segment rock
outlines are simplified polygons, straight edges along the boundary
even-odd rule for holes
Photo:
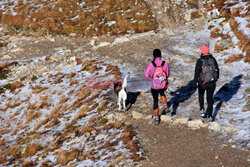
[[[99,49],[97,48],[101,47],[109,46],[111,44],[108,42],[102,42],[97,46],[93,47],[93,49]]]
[[[221,129],[222,132],[225,133],[233,133],[239,130],[238,128],[232,127],[222,126]]]
[[[197,129],[207,127],[208,125],[203,123],[201,119],[197,119],[199,120],[193,120],[188,122],[187,124],[189,128],[193,129]]]
[[[244,97],[246,97],[250,95],[250,87],[247,87],[244,92]],[[249,74],[249,76],[250,76],[250,75]]]
[[[96,130],[92,130],[91,133],[93,135],[97,134],[96,133]]]
[[[10,59],[12,58],[8,55],[4,55],[3,57],[4,61],[6,59]]]
[[[141,113],[136,111],[132,111],[132,117],[135,119],[143,119],[144,118],[144,114]]]
[[[219,123],[215,122],[210,122],[208,126],[208,129],[211,130],[216,131],[214,132],[219,132],[221,129],[221,125]]]
[[[230,124],[235,124],[237,122],[235,120],[231,119],[229,121]]]
[[[70,57],[69,61],[71,62],[76,61],[76,57],[74,56],[72,57]]]
[[[179,119],[175,119],[173,122],[173,125],[186,125],[188,122],[188,118],[177,118]]]
[[[20,39],[15,36],[11,36],[9,39],[10,42],[16,42]]]
[[[80,52],[84,50],[85,49],[85,45],[81,46],[73,50],[73,52]]]
[[[149,120],[152,119],[152,115],[145,115],[143,119]]]
[[[221,107],[226,107],[228,104],[226,102],[222,102]]]
[[[191,12],[187,12],[189,13],[185,14],[184,18],[187,22],[191,21]]]
[[[246,105],[243,107],[242,112],[246,112],[250,111],[250,102],[248,101]]]
[[[161,121],[163,121],[169,123],[173,121],[171,116],[165,115],[161,115]]]
[[[182,57],[178,55],[175,55],[175,57],[174,55],[172,59],[177,60],[182,59]]]
[[[230,146],[233,148],[236,148],[238,146],[234,144],[235,145]]]
[[[101,134],[97,136],[97,139],[100,140],[106,140],[107,136],[108,135]]]
[[[55,38],[48,37],[48,40],[51,42],[55,42],[56,41]]]
[[[76,37],[78,35],[75,33],[70,33],[69,35],[72,37]]]
[[[127,118],[126,117],[123,113],[116,113],[114,114],[110,114],[106,116],[107,119],[109,123],[116,123],[117,121],[121,121]]]
[[[67,68],[71,68],[74,67],[74,64],[71,64],[67,65]]]
[[[172,81],[171,82],[175,81],[175,77],[171,76],[172,77],[168,77],[168,81]]]
[[[3,62],[0,64],[0,68],[7,68],[8,66],[9,65],[5,62]]]
[[[87,138],[91,136],[92,135],[88,132],[86,132],[85,135]]]
[[[220,158],[219,156],[215,156],[215,158],[216,160]]]
[[[20,48],[15,48],[10,51],[10,52],[14,53],[15,52],[20,52],[24,50]]]
[[[94,46],[96,44],[96,40],[92,39],[89,43],[89,45]]]

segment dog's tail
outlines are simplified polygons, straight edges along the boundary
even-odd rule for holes
[[[126,75],[123,81],[122,86],[123,89],[127,87],[127,75]]]

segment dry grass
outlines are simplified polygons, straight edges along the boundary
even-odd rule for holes
[[[241,60],[241,59],[245,57],[241,54],[237,55],[235,55],[224,60],[225,65],[226,63],[230,63]]]
[[[17,163],[23,166],[36,166],[38,161],[42,163],[42,166],[55,165],[74,166],[74,158],[78,161],[89,159],[94,161],[99,160],[104,154],[112,152],[116,156],[107,156],[107,160],[118,162],[120,157],[117,153],[117,147],[121,145],[119,143],[121,139],[118,135],[123,133],[123,140],[126,144],[123,145],[123,149],[125,147],[132,152],[131,159],[138,161],[140,160],[135,151],[138,151],[138,146],[136,141],[133,141],[136,134],[130,126],[126,126],[122,120],[111,124],[105,116],[116,108],[116,105],[111,103],[108,95],[103,95],[101,90],[93,90],[89,89],[84,86],[78,86],[78,88],[70,92],[70,96],[66,95],[62,95],[58,96],[58,103],[54,104],[51,97],[46,93],[50,89],[40,85],[36,85],[35,82],[33,88],[31,85],[31,91],[36,91],[37,99],[31,103],[29,103],[29,99],[33,97],[33,95],[20,102],[15,102],[15,98],[11,97],[7,99],[6,110],[19,106],[23,107],[21,111],[17,111],[8,118],[15,122],[17,126],[16,130],[4,128],[0,129],[0,136],[9,133],[18,137],[14,142],[19,148],[12,146],[12,148],[5,147],[10,143],[4,140],[0,140],[0,151],[4,155],[0,157],[0,162],[6,165],[7,163],[11,165]],[[75,138],[76,137],[86,138],[86,143],[91,142],[90,146],[98,149],[90,149],[87,151],[82,148],[78,148],[81,150],[75,150],[71,148],[66,151],[62,149],[63,143]],[[58,74],[50,76],[49,80],[56,80],[64,76],[69,83],[76,78],[77,73],[65,74]],[[92,66],[95,68],[106,66],[103,62],[97,61],[88,61],[82,62],[78,61],[83,67],[88,66]],[[104,141],[103,143],[99,144],[94,143],[98,134],[107,134],[111,137],[106,141],[106,138],[100,139]],[[54,139],[48,146],[42,148],[41,140],[47,137],[47,134]],[[109,76],[114,76],[115,70],[119,71],[118,67],[109,65],[106,73],[113,74]],[[50,154],[57,155],[56,162],[51,162],[45,158]],[[98,150],[100,150],[105,148],[105,153],[98,156]],[[63,129],[59,131],[54,129],[61,125]],[[37,156],[35,160],[26,159],[33,156]],[[62,90],[56,90],[54,94],[58,95]],[[79,124],[85,120],[87,124],[83,126]],[[11,127],[11,124],[7,122],[6,127]],[[108,130],[112,129],[117,132],[112,133]],[[49,111],[49,113],[43,113],[44,109]],[[124,156],[122,159],[126,160],[129,158]],[[93,112],[98,115],[92,116]],[[9,159],[8,155],[14,158]],[[62,125],[62,121],[67,123]],[[42,160],[38,160],[41,156]],[[23,116],[23,119],[18,119]],[[85,147],[82,142],[81,145]],[[87,118],[83,117],[90,116]]]
[[[214,28],[211,32],[211,37],[216,38],[220,37],[221,33],[220,35],[220,29],[221,28],[218,27]]]
[[[239,40],[239,41],[236,45],[244,52],[246,56],[238,56],[240,55],[233,56],[229,58],[224,61],[226,63],[230,63],[233,61],[237,61],[240,59],[244,59],[244,61],[249,63],[250,61],[250,51],[248,34],[244,34],[243,32],[239,30],[239,24],[235,19],[235,17],[239,17],[246,18],[249,22],[249,12],[249,7],[245,9],[242,7],[231,7],[237,4],[237,2],[233,3],[226,3],[225,4],[226,0],[214,0],[209,3],[204,5],[207,10],[210,11],[215,7],[220,11],[221,16],[225,18],[219,25],[219,27],[214,28],[212,25],[207,28],[211,30],[211,37],[216,38],[220,37],[223,39],[233,38],[230,35],[226,34],[222,34],[220,31],[224,25],[224,23],[228,22],[234,34]],[[225,48],[221,46],[215,45],[215,50],[219,52],[229,48],[232,46],[227,46],[227,48]],[[249,25],[246,26],[249,27]],[[247,2],[249,1],[244,1]]]
[[[55,0],[49,1],[36,0],[37,7],[30,4],[35,2],[33,0],[24,4],[22,1],[18,1],[18,4],[14,7],[14,11],[18,13],[14,15],[10,12],[4,13],[4,10],[0,11],[0,22],[13,34],[19,30],[23,30],[27,36],[42,36],[48,34],[58,34],[69,35],[73,33],[83,36],[91,36],[96,35],[98,36],[110,33],[112,35],[125,34],[130,31],[135,32],[145,32],[157,29],[155,21],[152,17],[149,9],[143,0],[126,0],[128,1],[119,0],[113,1],[113,0],[91,1],[93,0],[77,1],[71,0],[65,1],[61,0],[59,1]],[[5,10],[6,11],[11,8],[6,5]],[[82,7],[78,4],[82,3]],[[43,7],[38,7],[39,4]],[[114,21],[113,24],[108,24]]]

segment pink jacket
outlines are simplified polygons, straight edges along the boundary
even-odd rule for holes
[[[147,67],[145,72],[144,75],[147,79],[151,81],[153,80],[152,76],[155,68],[152,63],[153,62],[150,62]],[[164,69],[166,73],[167,77],[169,77],[169,72],[170,74],[169,66],[167,62],[165,62],[164,67]],[[155,61],[156,65],[161,65],[162,61],[161,57],[156,57],[154,63]],[[153,83],[152,81],[151,84],[151,88],[154,88]],[[165,88],[168,88],[168,84],[167,83]]]

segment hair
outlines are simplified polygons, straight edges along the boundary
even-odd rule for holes
[[[161,50],[159,49],[154,49],[153,51],[154,61],[156,57],[161,57]]]

